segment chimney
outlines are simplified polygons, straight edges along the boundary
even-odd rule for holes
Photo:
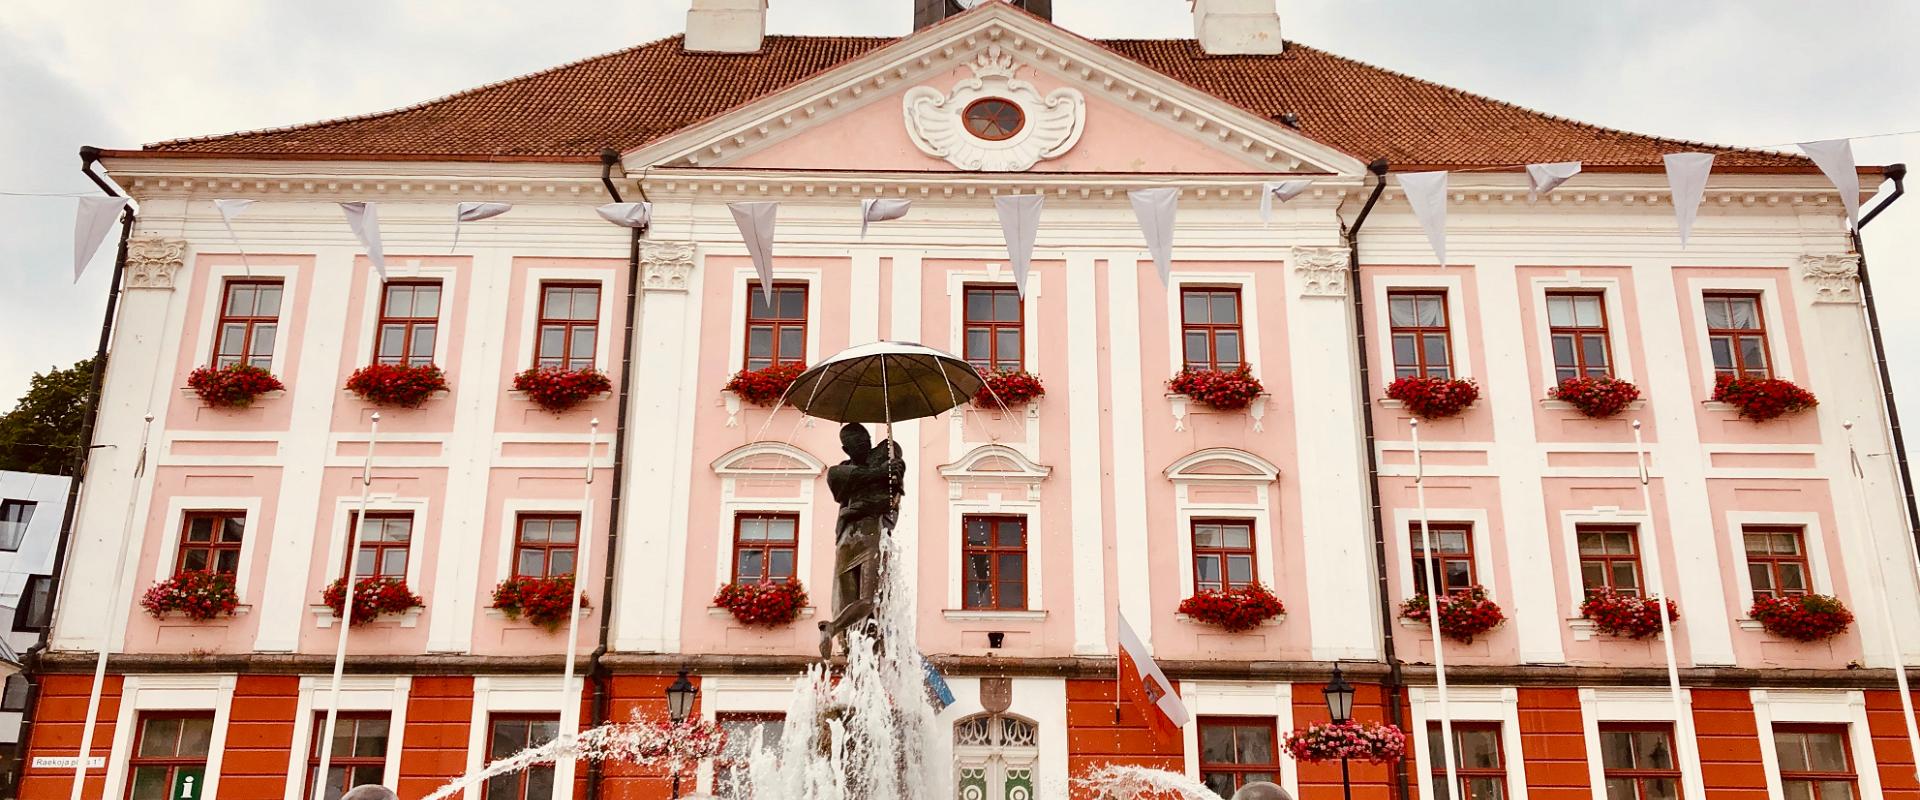
[[[914,27],[916,31],[989,2],[1007,2],[1051,22],[1053,0],[912,0],[914,8]]]
[[[1249,55],[1281,53],[1284,48],[1277,11],[1277,0],[1194,0],[1195,36],[1206,55]]]
[[[760,51],[764,37],[767,0],[693,0],[687,19],[686,33],[683,46],[686,52],[719,53],[754,53]]]

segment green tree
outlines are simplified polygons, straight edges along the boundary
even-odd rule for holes
[[[55,369],[34,375],[29,388],[11,411],[0,417],[0,470],[58,474],[71,474],[75,452],[81,445],[79,439],[87,394],[92,378],[92,359],[85,359],[66,369]]]

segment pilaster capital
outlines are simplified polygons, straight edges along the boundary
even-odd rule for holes
[[[1806,254],[1801,257],[1802,278],[1812,284],[1815,293],[1814,303],[1858,303],[1857,291],[1860,260],[1858,254],[1840,253]]]
[[[1342,246],[1297,246],[1291,251],[1294,272],[1299,281],[1300,297],[1347,297],[1348,284],[1349,250]]]
[[[641,258],[643,266],[642,289],[650,292],[659,291],[688,292],[688,282],[694,267],[695,245],[689,242],[673,242],[661,243],[647,242],[642,245]]]
[[[171,291],[175,286],[174,275],[183,265],[188,245],[185,239],[141,236],[129,239],[126,265],[125,288],[130,289],[154,289]]]

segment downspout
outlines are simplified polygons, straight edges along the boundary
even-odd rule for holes
[[[1896,476],[1903,494],[1908,518],[1908,531],[1916,538],[1916,546],[1920,546],[1920,505],[1916,500],[1903,433],[1881,329],[1860,231],[1904,194],[1905,163],[1896,163],[1886,167],[1883,174],[1894,183],[1894,191],[1862,218],[1852,236],[1855,251],[1858,255],[1857,274],[1882,394],[1883,407],[1887,416],[1896,464]]]
[[[1381,630],[1382,653],[1389,670],[1384,689],[1387,719],[1404,730],[1409,726],[1401,699],[1405,683],[1393,633],[1394,619],[1389,599],[1388,560],[1381,496],[1382,492],[1373,415],[1371,366],[1360,271],[1359,233],[1384,191],[1389,162],[1380,157],[1366,167],[1378,180],[1352,225],[1342,224],[1342,234],[1349,251],[1348,287],[1354,324],[1365,457],[1368,473],[1374,553],[1376,564],[1376,592]],[[1409,777],[1403,760],[1394,771],[1396,779],[1396,798],[1409,798]]]
[[[79,437],[82,446],[74,452],[69,489],[65,499],[61,525],[48,584],[48,618],[35,643],[23,657],[23,670],[29,681],[17,742],[17,757],[24,763],[36,714],[40,684],[36,677],[37,661],[49,644],[65,564],[70,548],[79,496],[94,443],[93,439],[104,382],[106,360],[122,285],[122,279],[129,252],[129,238],[137,215],[130,203],[121,216],[122,229],[108,289],[107,301],[91,369],[90,387],[85,399]],[[81,172],[111,198],[123,196],[116,188],[93,171],[102,151],[97,148],[83,145],[79,152],[82,162]],[[7,775],[7,784],[12,785],[15,775]]]
[[[597,645],[591,654],[587,675],[593,686],[590,724],[597,727],[606,723],[610,715],[610,678],[603,661],[609,647],[616,584],[615,577],[624,482],[625,451],[633,374],[633,347],[642,274],[640,256],[642,239],[646,228],[630,228],[629,258],[624,333],[621,343],[621,369],[612,466],[607,545]],[[619,152],[609,148],[602,151],[602,183],[614,202],[624,202],[612,179],[612,170],[620,161]],[[588,761],[586,800],[600,800],[604,777],[603,763],[597,759]],[[645,200],[644,187],[640,187],[641,198]]]

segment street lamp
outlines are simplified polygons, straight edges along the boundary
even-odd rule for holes
[[[1329,683],[1324,687],[1323,692],[1331,720],[1334,724],[1345,724],[1351,722],[1355,689],[1344,680],[1338,664],[1336,663]],[[1344,755],[1341,760],[1343,789],[1345,800],[1352,800],[1348,759]]]
[[[670,721],[677,726],[689,717],[700,690],[690,682],[688,672],[684,669],[679,672],[677,679],[666,689],[666,697]],[[671,790],[673,799],[679,800],[681,788],[681,770],[677,761],[674,765]]]

